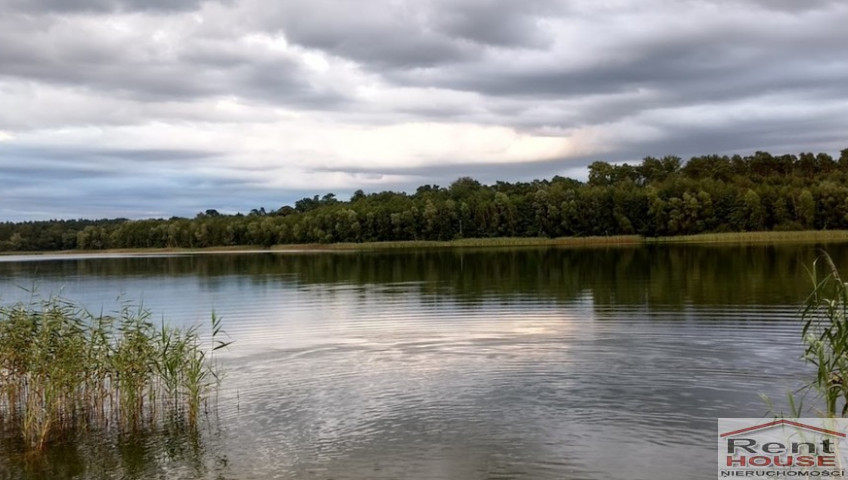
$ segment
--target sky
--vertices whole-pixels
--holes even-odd
[[[0,0],[0,221],[74,218],[191,216],[210,207],[229,214],[261,207],[272,210],[306,196],[331,192],[344,200],[354,191],[413,191],[421,184],[446,185],[466,175],[486,183],[566,176],[583,179],[591,161],[637,162],[645,156],[753,153],[837,152],[848,147],[848,2],[839,0],[239,0]]]

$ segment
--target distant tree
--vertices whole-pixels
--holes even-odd
[[[744,195],[740,206],[742,221],[740,222],[745,230],[752,231],[757,231],[763,228],[765,221],[765,212],[759,195],[753,189],[748,189]]]
[[[295,210],[300,213],[305,213],[315,209],[319,207],[321,203],[320,204],[319,196],[315,195],[313,198],[305,197],[295,202]]]
[[[815,224],[815,201],[811,193],[808,189],[803,189],[800,194],[797,201],[796,216],[798,223],[804,228],[812,228]]]
[[[595,186],[608,186],[613,184],[615,180],[615,167],[605,162],[592,162],[588,167],[589,172],[588,179],[588,184]]]
[[[839,166],[844,170],[848,170],[848,149],[843,149],[840,153],[840,157],[838,163]]]
[[[212,217],[217,217],[221,215],[217,210],[213,209],[208,209],[203,212],[199,212],[196,216],[195,218]]]
[[[284,217],[287,216],[297,213],[297,210],[293,208],[290,206],[286,205],[281,207],[277,210],[272,213],[273,215],[278,216]]]
[[[365,193],[360,189],[359,189],[355,191],[351,197],[350,201],[351,203],[355,203],[366,198]]]
[[[340,202],[336,199],[336,195],[332,193],[326,193],[321,199],[320,204],[323,205],[333,205],[338,203]]]
[[[449,191],[452,198],[469,198],[475,191],[481,187],[481,184],[477,181],[469,177],[461,177],[452,183],[449,188]]]

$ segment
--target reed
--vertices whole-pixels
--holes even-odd
[[[547,237],[511,237],[471,238],[442,241],[433,241],[421,240],[348,243],[308,244],[278,245],[273,247],[270,250],[279,251],[369,250],[400,249],[439,248],[470,248],[523,247],[565,246],[588,246],[631,245],[643,243],[643,237],[636,235],[622,235],[618,236],[564,237],[551,238]]]
[[[842,230],[818,231],[777,231],[709,233],[693,235],[658,237],[645,237],[638,235],[625,235],[578,237],[514,237],[472,238],[443,241],[396,241],[353,243],[306,244],[296,245],[278,245],[270,248],[277,251],[352,250],[410,249],[421,248],[460,248],[477,247],[481,248],[500,247],[597,247],[625,246],[649,244],[747,244],[770,243],[821,243],[848,242],[848,231]]]
[[[207,403],[220,384],[223,372],[214,357],[216,351],[230,344],[221,340],[221,319],[213,313],[210,337],[202,339],[197,326],[180,330],[162,323],[158,328],[150,321],[151,313],[143,308],[125,304],[113,315],[95,315],[67,300],[51,297],[0,308],[0,422],[5,430],[18,433],[30,448],[41,450],[53,439],[60,439],[79,429],[115,429],[134,431],[167,421],[182,423],[191,428],[196,427],[201,406]]]
[[[740,244],[763,243],[819,243],[842,242],[848,241],[848,231],[842,230],[822,230],[818,231],[774,231],[740,232],[709,233],[693,235],[645,238],[645,243],[657,243],[661,244],[678,243],[736,243]]]
[[[832,259],[826,253],[814,261],[809,273],[814,288],[806,301],[802,316],[803,321],[802,334],[805,348],[804,359],[816,368],[816,375],[806,388],[817,393],[824,402],[825,409],[821,414],[828,417],[845,416],[848,412],[848,285],[842,280]],[[790,394],[791,407],[795,416],[799,416],[803,411],[801,404],[795,402]]]

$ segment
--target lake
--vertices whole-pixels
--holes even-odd
[[[152,432],[106,440],[82,433],[37,459],[19,458],[7,439],[0,444],[0,478],[421,479],[715,479],[716,417],[764,417],[769,408],[759,395],[767,394],[783,409],[787,391],[800,387],[811,372],[801,361],[799,307],[812,287],[805,271],[818,254],[816,245],[666,246],[606,248],[446,249],[403,251],[0,257],[0,301],[5,304],[28,299],[34,287],[43,296],[59,293],[96,311],[116,310],[121,299],[142,303],[157,319],[180,325],[207,323],[213,310],[224,319],[224,328],[235,343],[220,357],[228,373],[218,399],[197,436]],[[827,245],[838,266],[848,267],[848,245]]]

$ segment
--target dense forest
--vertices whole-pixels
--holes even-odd
[[[446,187],[423,185],[414,193],[393,192],[365,193],[359,189],[348,201],[339,201],[333,193],[304,199],[275,210],[255,209],[247,214],[223,215],[211,208],[193,218],[133,220],[59,220],[0,224],[0,251],[28,251],[123,248],[198,247],[245,245],[268,246],[278,244],[421,240],[445,240],[481,237],[549,237],[636,234],[650,237],[733,231],[848,229],[848,148],[836,159],[825,153],[776,156],[762,151],[749,156],[698,156],[684,163],[680,157],[646,158],[638,165],[592,162],[586,182],[557,176],[549,180],[485,185],[465,176]]]

